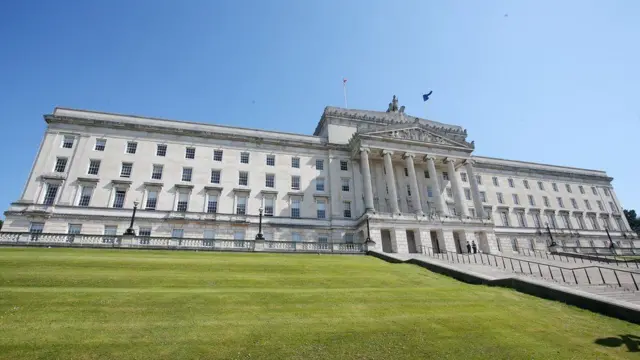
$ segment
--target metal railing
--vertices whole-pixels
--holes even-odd
[[[616,285],[619,287],[632,289],[631,283],[637,292],[640,289],[636,275],[640,281],[640,275],[631,271],[610,268],[593,265],[571,268],[515,258],[499,255],[485,253],[467,254],[461,254],[456,252],[448,251],[435,252],[431,247],[422,247],[421,252],[424,255],[454,263],[485,265],[504,269],[515,273],[548,279],[568,284],[585,285]]]
[[[623,267],[640,269],[640,261],[632,259],[627,260],[623,259],[620,259],[620,255],[610,254],[609,255],[584,253],[572,253],[568,254],[552,253],[540,250],[522,249],[518,249],[518,254],[526,256],[532,256],[538,258],[558,261],[570,263],[591,263],[608,264]]]
[[[13,232],[0,232],[0,245],[41,246],[71,247],[130,248],[167,249],[190,249],[216,251],[283,252],[339,253],[346,254],[364,254],[366,250],[366,245],[362,243],[332,243],[326,242],[250,240],[218,239],[141,236],[128,237],[121,235],[95,235],[73,234]]]

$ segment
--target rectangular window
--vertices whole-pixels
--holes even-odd
[[[163,171],[163,165],[159,164],[154,164],[152,168],[152,172],[151,179],[157,180],[161,180],[162,179]]]
[[[291,235],[291,240],[294,242],[301,242],[301,234],[298,232],[292,232]]]
[[[581,214],[575,214],[574,216],[578,225],[579,229],[583,230],[585,229],[585,225],[584,220]]]
[[[317,218],[320,219],[325,219],[326,217],[326,201],[321,199],[318,199],[316,202],[317,214]]]
[[[267,216],[272,216],[274,215],[274,211],[275,199],[272,197],[268,197],[264,199],[264,215]]]
[[[571,184],[565,184],[566,190],[568,193],[572,193],[572,189],[570,185]]]
[[[182,170],[182,173],[181,180],[185,182],[191,182],[192,178],[193,169],[191,168],[184,167]]]
[[[543,196],[543,202],[545,207],[550,207],[550,203],[548,198],[547,196]]]
[[[448,172],[442,172],[442,174],[443,180],[448,181],[449,179],[449,177]]]
[[[561,213],[561,216],[563,223],[564,228],[567,228],[571,229],[570,219],[568,213]]]
[[[563,199],[561,197],[557,197],[557,201],[558,205],[560,208],[564,208],[564,206]]]
[[[558,187],[556,183],[552,183],[552,189],[556,192],[560,191],[558,189]]]
[[[591,188],[593,195],[598,195],[596,188],[597,187],[591,187]]]
[[[404,171],[405,177],[408,177],[408,169],[406,168],[404,168]]]
[[[470,189],[466,188],[464,190],[466,200],[471,200],[471,193]]]
[[[604,207],[601,201],[600,200],[596,200],[597,205],[600,211],[604,211]]]
[[[89,206],[92,196],[94,189],[93,187],[89,186],[83,186],[82,188],[78,206],[86,207]]]
[[[591,206],[589,200],[584,200],[585,204],[585,207],[588,209],[586,210],[591,210]]]
[[[512,194],[512,197],[514,205],[518,205],[520,204],[519,202],[519,198],[518,194]]]
[[[234,232],[234,240],[245,240],[245,233],[243,230],[239,230]],[[241,246],[242,242],[237,242],[235,246]]]
[[[343,171],[348,171],[348,162],[345,160],[340,160],[340,169]]]
[[[514,239],[511,239],[512,250],[515,252],[517,252],[519,251],[518,246],[517,238],[512,238]]]
[[[611,226],[610,222],[609,217],[603,217],[602,220],[604,228],[607,229],[611,230]]]
[[[585,194],[585,191],[583,186],[581,185],[577,186],[579,187],[579,190],[581,194]]]
[[[520,211],[519,211],[515,213],[520,227],[527,227],[525,216],[524,212]]]
[[[346,218],[351,218],[351,202],[349,201],[343,201],[343,216]]]
[[[240,163],[247,164],[249,164],[249,153],[247,152],[242,152],[240,155]]]
[[[145,207],[146,210],[155,210],[157,205],[158,192],[155,190],[148,190],[147,193],[147,197]]]
[[[66,169],[67,162],[67,158],[63,157],[58,157],[55,164],[54,171],[59,173],[63,173]]]
[[[504,203],[503,194],[500,192],[498,192],[496,193],[497,197],[498,203],[502,204]]]
[[[101,160],[90,160],[90,162],[88,170],[88,174],[91,175],[98,175],[101,163]]]
[[[132,169],[132,163],[127,163],[123,162],[121,166],[120,178],[121,177],[125,178],[129,178],[131,177]]]
[[[430,178],[430,175],[428,170],[424,170],[424,177],[426,178]]]
[[[492,218],[492,210],[491,206],[488,206],[483,208],[484,209],[484,213],[487,217],[487,219],[491,220]]]
[[[618,211],[618,210],[617,206],[614,204],[615,203],[610,201],[609,203],[611,210],[612,213],[617,213]]]
[[[316,170],[323,170],[324,168],[324,160],[320,159],[316,159]]]
[[[239,182],[238,182],[240,186],[248,186],[248,172],[244,171],[239,171]]]
[[[460,175],[462,182],[466,182],[468,181],[467,176],[468,175],[464,172],[461,172]]]
[[[345,243],[353,243],[354,241],[354,234],[352,233],[345,233],[344,237]]]
[[[468,211],[471,217],[474,218],[476,217],[475,209],[473,208],[468,208]]]
[[[218,199],[216,195],[210,195],[208,196],[207,207],[207,213],[217,213],[217,211]]]
[[[325,191],[325,181],[324,177],[318,177],[320,178],[316,178],[315,185],[316,183],[316,191],[323,192]]]
[[[126,153],[131,154],[135,154],[137,150],[137,142],[135,142],[129,141],[131,142],[127,142],[126,151]]]
[[[213,169],[214,170],[211,170],[210,182],[214,184],[220,184],[221,178],[221,172],[222,171]]]
[[[525,189],[530,189],[529,183],[528,180],[524,179],[523,181],[523,185]]]
[[[104,232],[103,243],[114,243],[116,239],[117,233],[117,226],[115,225],[105,225],[104,228]]]
[[[603,193],[604,191],[605,196],[609,197],[610,195],[610,193],[608,189],[607,188],[603,188]]]
[[[350,179],[348,178],[342,178],[341,181],[341,187],[342,191],[347,192],[351,191],[350,190]]]
[[[45,194],[43,202],[44,205],[53,205],[56,199],[57,193],[59,188],[59,184],[47,184],[47,188]]]
[[[427,186],[427,193],[428,197],[433,197],[433,191],[431,186]]]
[[[298,157],[292,157],[291,160],[291,167],[294,168],[300,168],[300,158]]]
[[[214,150],[213,155],[213,160],[216,161],[222,161],[223,155],[223,150]]]
[[[266,158],[266,165],[269,166],[275,166],[275,155],[267,155]]]
[[[185,150],[185,158],[188,159],[193,159],[195,158],[195,154],[196,150],[194,147],[187,147]]]
[[[274,188],[275,186],[275,174],[266,174],[265,177],[265,187],[270,188]]]
[[[300,176],[294,175],[295,176],[291,176],[291,189],[294,190],[300,190]]]
[[[508,181],[509,187],[514,188],[515,186],[514,187],[514,182],[512,178],[509,178]]]
[[[70,135],[66,135],[63,137],[62,148],[66,148],[70,149],[73,148],[75,137]]]
[[[157,144],[157,148],[156,155],[158,156],[165,157],[167,152],[167,145],[165,144]]]
[[[616,221],[618,225],[619,230],[622,231],[627,231],[626,227],[622,218],[620,217],[616,217]]]
[[[246,213],[246,209],[247,197],[243,196],[239,196],[237,197],[236,214],[241,215],[245,215]]]
[[[508,212],[506,211],[500,211],[500,216],[502,221],[502,225],[507,227],[511,225],[509,223],[509,219]]]
[[[482,185],[482,176],[480,175],[476,175],[476,178],[478,185]]]
[[[43,232],[44,227],[44,223],[42,222],[31,222],[30,224],[29,231],[30,233],[35,234],[39,234]]]
[[[480,193],[480,197],[482,202],[485,203],[487,202],[486,196],[486,192],[482,191]]]
[[[554,214],[552,212],[548,212],[547,214],[546,212],[547,221],[548,225],[555,229],[557,226]]]
[[[174,238],[180,239],[183,238],[184,234],[184,229],[172,229],[172,232],[171,237]]]
[[[104,151],[106,147],[106,139],[96,139],[95,145],[94,148],[95,151]]]
[[[115,193],[113,205],[114,208],[123,208],[126,195],[126,190],[116,190]]]
[[[300,198],[296,197],[291,199],[291,217],[294,218],[300,218],[300,208],[301,202]]]
[[[318,242],[323,243],[328,243],[328,235],[324,234],[320,234],[319,236],[318,234]]]
[[[532,216],[534,223],[535,227],[538,228],[543,227],[541,226],[541,222],[540,213],[538,212],[534,212],[533,211]]]
[[[536,204],[535,205],[535,200],[533,195],[528,195],[528,198],[530,206],[535,206]]]
[[[446,188],[446,193],[449,198],[452,198],[452,189],[450,188]]]
[[[591,224],[592,229],[595,230],[599,230],[599,226],[597,222],[596,216],[594,215],[588,215],[588,218]]]
[[[573,208],[576,209],[578,209],[578,205],[576,200],[575,198],[571,198],[570,200]]]
[[[537,182],[538,184],[539,190],[544,190],[544,186],[543,182],[539,181]]]
[[[406,186],[407,192],[407,196],[409,196],[410,198],[411,194],[411,189],[410,185],[407,184]]]
[[[150,227],[140,227],[138,233],[139,236],[142,237],[150,237],[152,231]],[[147,245],[148,243],[148,238],[147,240]]]

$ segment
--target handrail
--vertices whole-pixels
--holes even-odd
[[[540,258],[544,258],[549,259],[551,255],[551,260],[565,261],[563,258],[563,254],[566,261],[566,262],[571,263],[570,258],[573,259],[573,263],[578,263],[577,259],[581,259],[580,263],[585,263],[585,259],[591,263],[594,263],[594,259],[591,258],[596,258],[596,261],[600,263],[609,263],[604,261],[597,261],[600,256],[598,254],[592,255],[593,254],[568,253],[572,256],[566,254],[552,253],[544,252],[540,250],[523,249],[521,250],[526,250],[529,252],[533,251],[533,257],[536,257],[536,252],[540,253]],[[620,261],[618,257],[621,255],[607,255],[612,257],[612,259],[608,259],[605,257],[606,260],[611,260],[615,261],[616,266],[621,266],[620,263],[625,264],[627,268],[630,268],[629,263],[634,263],[637,269],[640,269],[640,261],[635,259],[626,260]],[[523,256],[531,256],[530,253],[526,254],[522,253]]]
[[[586,275],[589,285],[593,284],[592,280],[588,273],[587,269],[597,269],[603,284],[608,284],[601,270],[612,271],[616,279],[616,283],[619,287],[623,287],[618,273],[628,274],[632,280],[636,290],[640,291],[640,288],[635,278],[636,273],[631,271],[601,267],[595,265],[572,268],[568,268],[560,266],[531,261],[500,255],[485,253],[467,254],[461,254],[448,250],[437,252],[433,251],[433,247],[421,246],[421,250],[422,254],[444,260],[445,256],[448,262],[465,263],[465,255],[467,256],[470,265],[472,256],[475,264],[478,264],[476,255],[479,255],[481,264],[485,266],[483,255],[487,257],[487,264],[491,266],[500,267],[498,263],[498,258],[500,258],[504,269],[508,269],[505,260],[507,258],[511,266],[511,270],[516,273],[518,272],[513,264],[513,260],[518,261],[521,273],[526,274],[522,266],[522,262],[526,263],[530,273],[533,277],[533,270],[531,264],[537,265],[540,276],[544,278],[542,268],[546,267],[552,280],[555,280],[552,268],[560,270],[563,283],[567,283],[565,276],[565,272],[572,272],[574,283],[579,284],[576,274],[576,270],[583,270]],[[494,261],[495,265],[491,263],[490,255]],[[462,255],[462,262],[459,260]]]

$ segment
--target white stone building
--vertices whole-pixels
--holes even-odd
[[[474,142],[468,142],[464,128],[409,116],[394,98],[386,112],[326,107],[313,135],[305,135],[60,108],[44,117],[48,127],[21,197],[9,206],[2,232],[29,232],[120,235],[128,228],[134,203],[138,203],[134,229],[139,236],[208,239],[254,239],[258,231],[259,209],[264,209],[263,232],[266,241],[363,242],[369,233],[377,248],[389,252],[416,252],[423,246],[466,253],[466,242],[476,242],[481,251],[497,253],[547,248],[549,235],[545,226],[566,247],[608,247],[607,227],[618,247],[640,247],[633,237],[606,172],[474,156]]]

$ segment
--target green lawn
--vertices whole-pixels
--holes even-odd
[[[366,256],[245,254],[195,252],[25,248],[0,248],[0,359],[179,359],[183,358],[234,359],[545,359],[638,359],[640,353],[631,353],[626,346],[608,347],[597,345],[596,339],[627,335],[640,336],[640,326],[505,289],[465,284],[412,265],[391,264]]]

